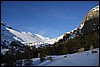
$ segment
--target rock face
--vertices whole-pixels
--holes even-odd
[[[89,20],[95,17],[99,17],[99,6],[95,6],[97,7],[92,8],[89,12],[86,17],[87,20]]]
[[[63,41],[69,41],[67,40],[72,39],[80,35],[90,34],[91,33],[95,31],[99,30],[99,6],[96,6],[90,10],[84,19],[79,26],[79,27],[76,28],[68,33],[65,33],[63,37],[63,38],[58,41],[60,43]]]
[[[86,34],[90,33],[99,29],[99,6],[95,6],[97,7],[92,8],[87,15],[81,24],[84,24],[83,29],[82,27],[81,33]]]
[[[95,7],[91,9],[82,22],[78,28],[80,29],[80,33],[83,34],[87,34],[97,30],[99,30],[99,6],[95,6]]]

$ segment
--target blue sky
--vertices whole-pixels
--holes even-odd
[[[89,10],[95,6],[99,5],[99,1],[1,1],[1,22],[3,22],[9,25],[15,29],[22,31],[28,32],[32,32],[33,33],[42,35],[46,37],[54,38],[59,36],[65,33],[66,32],[67,32],[74,29],[79,26],[82,21],[85,17],[89,11]]]

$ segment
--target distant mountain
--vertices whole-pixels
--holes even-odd
[[[15,40],[20,42],[26,45],[38,45],[36,46],[43,44],[55,44],[53,43],[58,42],[62,40],[63,39],[65,41],[69,40],[67,39],[72,39],[80,35],[87,34],[95,30],[98,30],[99,28],[99,6],[95,6],[97,7],[92,8],[86,16],[85,18],[81,23],[79,27],[75,28],[76,29],[69,31],[71,32],[66,32],[66,33],[56,38],[52,39],[48,38],[50,37],[45,37],[38,34],[33,34],[29,32],[22,32],[18,30],[16,30],[8,25],[2,22],[1,23],[1,44],[5,41],[6,41],[6,45],[12,41]]]
[[[4,24],[6,23],[1,22],[1,43],[5,41],[8,41],[9,43],[14,40],[19,41],[24,44],[27,45],[32,45],[43,44],[45,40],[48,40],[50,38],[46,38],[38,34],[33,34],[29,32],[22,32],[14,29],[10,27],[7,26],[9,25]],[[6,43],[6,45],[7,45],[7,44]]]
[[[38,46],[42,44],[43,45],[43,44],[53,44],[54,42],[57,42],[58,40],[61,39],[63,35],[57,38],[51,39],[49,37],[44,37],[44,36],[38,34],[33,34],[29,32],[21,32],[22,31],[16,30],[14,28],[10,27],[10,26],[2,22],[1,22],[1,44],[3,44],[5,42],[5,45],[9,45],[9,43],[11,43],[12,41],[18,41],[24,44],[23,44],[31,46],[31,45],[35,45]],[[6,41],[6,42],[5,41]]]

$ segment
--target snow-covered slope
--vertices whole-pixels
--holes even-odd
[[[14,29],[8,27],[8,26],[1,22],[1,43],[4,41],[8,41],[9,43],[14,40],[20,41],[21,42],[27,45],[30,45],[28,44],[32,45],[43,44],[43,43],[46,39],[50,39],[48,38],[46,38],[42,36],[37,34],[33,34],[29,32],[24,32],[18,31]]]
[[[51,44],[55,44],[54,43],[59,41],[59,40],[63,38],[64,34],[56,38],[50,39],[44,42]]]
[[[10,42],[14,40],[14,38],[12,38],[16,35],[14,35],[7,30],[6,27],[8,27],[4,25],[6,24],[1,23],[1,43],[2,45],[4,41],[6,44],[4,45],[9,45]]]
[[[5,41],[9,42],[10,44],[10,42],[15,40],[20,42],[26,45],[35,45],[46,44],[44,43],[49,44],[54,44],[52,43],[56,42],[63,37],[63,35],[57,38],[51,39],[48,37],[44,37],[38,34],[33,34],[29,32],[22,32],[14,29],[10,27],[8,27],[8,25],[2,22],[1,23],[1,42],[2,40],[1,44],[2,43]],[[7,45],[7,44],[6,43],[6,45]]]
[[[34,58],[30,60],[32,60],[32,64],[27,66],[99,66],[99,48],[97,48],[92,50],[91,50],[80,53],[69,54],[61,55],[51,55],[51,56],[53,60],[52,61],[48,60],[44,60],[43,63],[42,61],[41,63],[39,58]],[[92,51],[97,51],[97,53],[93,53],[92,55]],[[26,66],[25,63],[23,63],[22,66]],[[64,56],[67,56],[65,59]],[[48,55],[46,58],[49,57]],[[23,61],[24,62],[24,58]]]
[[[17,37],[13,37],[22,42],[33,43],[38,42],[36,43],[42,42],[40,38],[39,40],[39,38],[35,36],[30,34],[30,33],[23,32],[19,32],[12,29],[6,28],[7,30],[16,36]]]
[[[67,56],[66,54],[67,58],[64,58],[64,55],[58,56],[51,56],[54,57],[54,61],[49,62],[51,61],[45,61],[45,62],[38,65],[36,66],[99,66],[99,53],[92,54],[91,51],[92,50],[81,53],[68,54],[70,55],[67,54]],[[95,49],[95,51],[99,51],[99,49]]]

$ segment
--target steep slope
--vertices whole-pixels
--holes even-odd
[[[42,36],[38,34],[33,34],[29,32],[22,32],[14,29],[10,27],[7,26],[9,25],[4,24],[6,23],[1,22],[1,43],[3,43],[5,41],[9,42],[10,44],[12,40],[13,42],[15,40],[20,42],[26,45],[32,45],[45,44],[43,43],[47,40],[51,40],[50,39]],[[6,45],[7,45],[7,44],[6,43]]]
[[[99,6],[94,6],[96,7],[92,8],[86,16],[84,20],[82,22],[79,27],[80,30],[81,28],[81,34],[86,34],[90,33],[99,29]]]
[[[1,43],[3,43],[5,41],[9,42],[10,44],[12,40],[13,42],[15,40],[20,42],[26,45],[31,45],[29,46],[33,45],[37,45],[37,46],[41,44],[43,45],[44,43],[44,45],[47,44],[54,44],[55,41],[56,43],[59,39],[63,38],[64,35],[62,35],[56,38],[52,39],[48,38],[50,37],[45,37],[38,34],[33,34],[29,32],[22,32],[18,30],[16,30],[6,24],[2,22],[1,23]],[[6,45],[7,45],[7,44],[6,43]]]
[[[90,10],[80,25],[79,28],[80,30],[84,25],[84,24],[86,21],[96,17],[99,17],[99,6],[96,6]]]
[[[9,45],[9,43],[12,43],[10,42],[14,40],[13,36],[14,37],[16,35],[14,35],[7,30],[8,29],[5,29],[9,27],[5,24],[1,22],[1,46],[2,44],[7,45]],[[4,43],[5,43],[6,44],[4,44]]]
[[[86,34],[90,33],[94,31],[99,30],[99,6],[95,6],[97,7],[92,8],[87,15],[81,24],[84,24],[83,28],[81,29],[81,33]]]
[[[75,29],[70,31],[69,33],[65,33],[62,39],[64,41],[68,41],[66,40],[72,39],[78,36],[91,33],[95,31],[99,30],[99,6],[96,6],[92,8],[88,13],[84,19],[79,26],[80,27],[75,28]],[[58,42],[59,42],[59,41],[58,40]]]
[[[58,41],[59,39],[63,38],[63,35],[62,35],[59,37],[52,39],[48,38],[50,37],[45,37],[38,34],[33,34],[29,32],[22,32],[18,30],[16,30],[6,24],[2,22],[1,23],[1,42],[3,45],[4,41],[7,41],[6,46],[8,42],[10,43],[15,40],[20,42],[26,45],[31,45],[29,46],[34,45],[38,46],[42,44],[42,45],[45,44],[43,45],[48,44],[53,44],[53,43]]]

